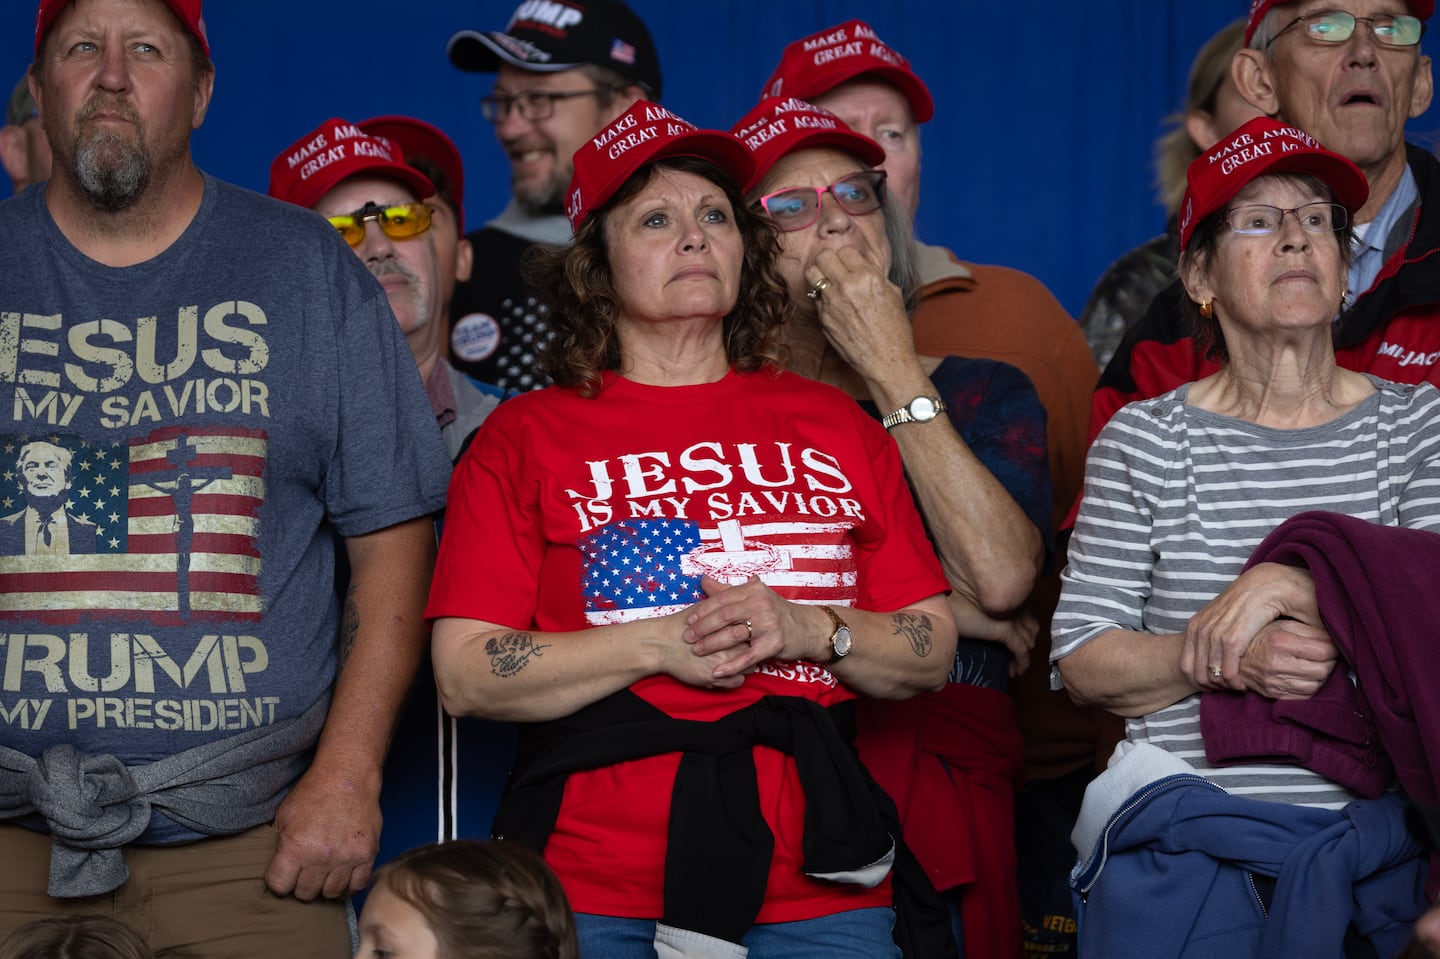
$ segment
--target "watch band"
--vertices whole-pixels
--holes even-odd
[[[821,605],[820,609],[824,611],[831,621],[834,627],[829,638],[831,654],[821,665],[828,668],[849,653],[849,645],[842,651],[837,648],[837,639],[843,630],[847,635],[851,632],[847,623],[842,619],[827,605]]]
[[[942,413],[946,412],[947,408],[943,400],[937,396],[920,396],[913,399],[907,404],[883,417],[881,423],[888,431],[901,424],[912,422],[924,422],[937,418]],[[933,405],[933,411],[931,415],[922,419],[915,416],[912,412],[912,408],[918,402],[923,400]]]

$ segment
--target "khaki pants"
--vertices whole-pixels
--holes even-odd
[[[170,846],[129,846],[123,851],[131,877],[113,893],[77,899],[56,899],[47,895],[51,837],[11,824],[0,824],[0,942],[21,925],[41,917],[95,914],[111,916],[130,925],[148,941],[158,957],[178,959],[280,959],[291,956],[345,959],[352,954],[345,902],[321,899],[310,903],[270,894],[262,879],[278,844],[278,833],[268,824],[235,835]]]

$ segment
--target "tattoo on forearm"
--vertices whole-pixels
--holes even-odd
[[[355,599],[355,588],[352,584],[347,590],[343,607],[340,633],[338,641],[338,654],[339,664],[343,667],[353,649],[359,626],[359,616],[358,609]]]
[[[891,617],[895,627],[895,634],[905,636],[916,655],[923,658],[930,654],[933,644],[932,637],[933,625],[929,617],[923,614],[897,613]]]
[[[488,639],[485,649],[491,660],[492,675],[502,678],[509,678],[518,674],[529,662],[532,657],[539,657],[548,645],[535,645],[531,634],[527,632],[511,632],[499,637]]]

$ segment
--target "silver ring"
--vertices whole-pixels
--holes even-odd
[[[829,278],[823,275],[809,288],[806,296],[812,300],[818,300],[830,284]]]
[[[1209,674],[1212,679],[1217,681],[1223,678],[1223,672],[1221,667],[1211,666],[1209,669]]]
[[[747,630],[747,642],[753,639],[753,631],[752,624],[750,620],[746,620],[744,624]]]

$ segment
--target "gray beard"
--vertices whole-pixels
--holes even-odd
[[[74,164],[78,181],[85,195],[95,207],[108,212],[116,212],[126,209],[142,195],[151,176],[152,160],[142,145],[127,146],[118,135],[110,133],[98,133],[79,145],[75,149]]]

